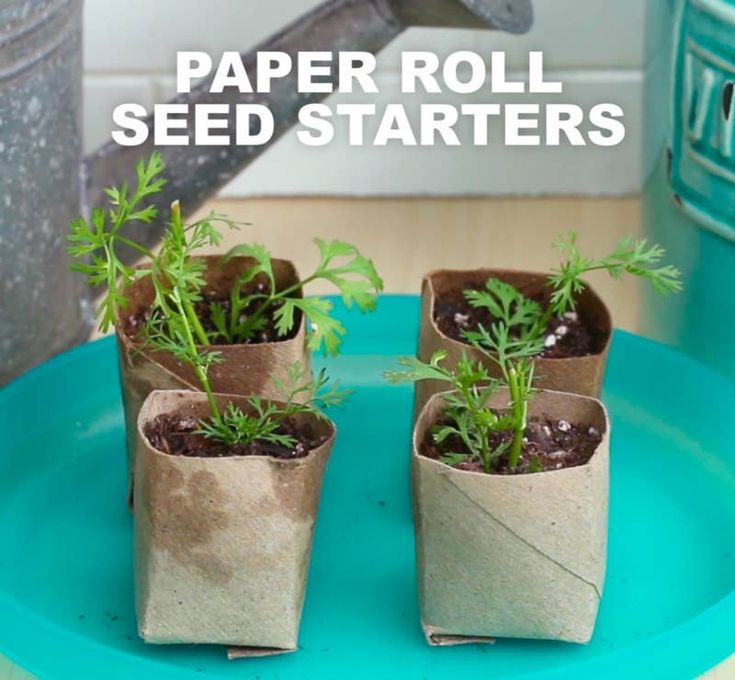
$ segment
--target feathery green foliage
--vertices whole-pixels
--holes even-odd
[[[589,272],[603,270],[615,279],[619,279],[625,274],[636,276],[648,282],[661,294],[679,293],[682,289],[679,270],[672,266],[660,264],[666,252],[658,245],[649,245],[646,240],[635,241],[628,237],[621,239],[612,253],[598,259],[587,258],[580,254],[575,231],[570,232],[554,240],[554,247],[565,255],[564,262],[548,276],[548,286],[551,292],[550,303],[544,310],[537,302],[526,297],[513,286],[494,278],[487,280],[484,290],[465,290],[464,295],[469,304],[476,308],[485,308],[508,332],[519,343],[530,343],[537,347],[537,354],[543,350],[542,338],[552,317],[558,317],[576,309],[577,298],[586,287],[582,277]],[[476,341],[483,341],[475,336]],[[491,328],[490,336],[494,335]]]
[[[333,305],[329,300],[319,297],[302,298],[294,295],[307,284],[320,280],[329,282],[339,291],[346,306],[356,305],[361,312],[374,311],[376,295],[384,288],[372,262],[351,245],[337,240],[327,242],[316,238],[315,243],[319,249],[320,261],[315,271],[294,285],[277,290],[270,253],[261,245],[237,245],[225,257],[225,262],[236,256],[254,257],[255,263],[232,285],[229,314],[219,305],[213,305],[213,318],[220,336],[231,344],[244,342],[265,325],[267,315],[272,315],[277,333],[282,337],[291,333],[297,321],[297,313],[303,314],[309,325],[308,347],[315,351],[321,350],[327,355],[337,355],[346,331],[342,324],[332,316]],[[265,291],[256,291],[248,295],[241,295],[242,286],[253,280],[258,274],[265,275],[267,282]],[[243,312],[254,304],[256,308],[242,320]]]
[[[304,314],[309,326],[309,348],[330,355],[337,355],[346,329],[333,315],[333,303],[322,297],[297,297],[306,285],[318,281],[326,281],[336,288],[348,308],[355,304],[362,313],[374,310],[377,294],[384,288],[372,262],[355,247],[339,240],[326,241],[315,239],[321,257],[313,274],[281,290],[277,289],[271,254],[261,244],[238,244],[223,257],[224,263],[237,256],[248,256],[255,262],[232,283],[227,311],[220,303],[212,303],[210,310],[214,330],[206,330],[194,313],[195,305],[202,300],[205,265],[195,254],[204,247],[220,245],[221,239],[220,225],[235,230],[240,224],[216,213],[187,226],[183,223],[178,202],[172,204],[172,215],[158,255],[120,233],[125,225],[134,221],[150,222],[159,215],[154,205],[143,205],[145,199],[161,191],[167,181],[162,176],[165,168],[161,155],[154,152],[148,161],[140,160],[136,167],[137,186],[131,194],[126,185],[105,189],[110,201],[108,209],[94,208],[90,222],[81,218],[71,222],[68,253],[77,259],[72,268],[85,274],[91,285],[105,285],[99,307],[100,329],[105,333],[114,322],[116,309],[125,308],[126,300],[118,288],[118,279],[125,287],[138,277],[151,276],[156,293],[152,311],[167,316],[171,301],[166,299],[175,280],[176,295],[180,297],[198,343],[206,346],[221,340],[231,345],[246,342],[265,327],[269,316],[273,318],[277,334],[283,338],[292,332],[300,314]],[[123,263],[115,250],[118,245],[131,247],[147,259],[142,268],[134,270]],[[265,279],[265,286],[247,292],[247,285],[259,276]]]
[[[620,240],[613,252],[604,257],[597,259],[588,258],[581,255],[577,245],[577,236],[573,230],[560,237],[559,235],[552,246],[564,254],[565,259],[558,269],[553,270],[549,282],[552,292],[550,309],[552,314],[560,316],[576,307],[576,298],[584,289],[585,285],[581,277],[590,272],[604,269],[613,279],[619,279],[626,273],[640,278],[648,282],[661,294],[677,293],[683,290],[679,270],[671,265],[660,266],[661,261],[665,255],[665,250],[657,244],[649,245],[645,239],[636,241],[629,237]]]
[[[223,442],[229,446],[250,443],[257,440],[271,443],[286,447],[293,447],[297,441],[291,436],[278,431],[284,419],[297,415],[309,413],[324,419],[322,409],[340,406],[349,395],[349,391],[340,389],[339,384],[329,385],[329,380],[323,369],[316,378],[298,362],[288,369],[285,381],[278,380],[284,396],[284,404],[279,404],[256,397],[251,397],[248,402],[252,410],[252,414],[246,412],[229,402],[225,410],[200,423],[200,433],[208,438]],[[301,397],[301,401],[296,401],[297,396]]]
[[[222,307],[211,309],[215,332],[207,331],[195,310],[202,301],[205,284],[205,262],[195,254],[204,247],[220,245],[221,235],[218,226],[238,229],[238,223],[216,213],[186,226],[178,201],[171,205],[171,218],[164,233],[161,248],[157,254],[123,235],[124,226],[135,221],[149,223],[159,215],[154,205],[144,205],[145,199],[159,192],[165,184],[164,163],[157,152],[136,164],[136,188],[131,192],[126,185],[106,189],[110,207],[93,209],[90,221],[79,218],[70,224],[68,253],[78,260],[71,268],[86,275],[90,285],[103,287],[98,312],[101,331],[107,331],[127,302],[120,290],[136,280],[149,276],[155,294],[150,312],[138,338],[145,347],[166,351],[193,368],[208,401],[209,418],[200,423],[201,434],[229,445],[246,444],[257,439],[286,446],[295,444],[293,438],[278,431],[283,420],[303,412],[323,417],[320,410],[341,404],[348,394],[337,385],[331,386],[324,370],[316,377],[296,363],[277,384],[285,396],[282,405],[255,397],[250,399],[250,414],[230,403],[222,411],[217,404],[209,377],[210,368],[221,360],[221,353],[211,347],[219,335],[240,343],[265,324],[265,314],[273,314],[279,334],[286,335],[295,324],[295,309],[299,309],[312,324],[311,347],[324,346],[327,352],[336,354],[345,329],[328,314],[333,307],[327,300],[291,298],[305,283],[321,278],[333,282],[348,305],[354,303],[365,312],[375,307],[375,293],[383,287],[371,262],[350,245],[335,241],[328,244],[317,240],[322,256],[317,272],[286,290],[277,291],[269,252],[259,245],[236,246],[227,257],[245,253],[257,263],[235,282],[230,294],[231,314],[229,321]],[[116,249],[122,244],[145,256],[144,264],[136,270],[124,264]],[[270,282],[268,294],[245,295],[242,288],[260,274]],[[261,302],[257,314],[248,316],[243,329],[239,318],[255,298]]]
[[[448,422],[434,427],[431,434],[435,443],[439,444],[456,435],[468,451],[447,452],[442,458],[443,462],[452,465],[469,460],[479,461],[486,472],[490,472],[495,461],[509,450],[513,442],[507,440],[495,448],[490,445],[490,435],[495,432],[514,431],[516,427],[521,427],[517,412],[511,408],[507,413],[500,414],[486,405],[487,400],[503,385],[502,381],[492,378],[481,362],[473,362],[463,353],[454,371],[444,368],[442,364],[446,358],[446,352],[438,351],[432,357],[429,363],[425,363],[414,357],[402,357],[398,362],[402,368],[385,372],[384,376],[389,383],[397,384],[428,379],[445,381],[451,391],[443,395],[446,405],[444,416]]]
[[[79,217],[70,223],[70,234],[67,238],[70,243],[66,252],[78,260],[71,266],[72,270],[85,274],[91,286],[104,286],[102,297],[98,306],[99,328],[105,333],[114,322],[116,309],[125,307],[126,299],[118,292],[118,279],[122,279],[124,285],[130,284],[134,276],[134,271],[122,262],[116,252],[117,245],[127,245],[143,255],[152,256],[147,249],[128,239],[120,233],[123,227],[130,222],[139,221],[149,224],[157,215],[157,209],[153,205],[141,206],[144,199],[159,192],[167,181],[160,176],[165,166],[159,154],[153,153],[147,163],[141,159],[135,167],[137,183],[132,194],[126,184],[105,189],[110,203],[108,209],[94,208],[89,220]]]

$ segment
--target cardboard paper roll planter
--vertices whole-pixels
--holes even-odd
[[[125,420],[131,491],[135,449],[137,444],[137,417],[144,400],[154,389],[200,389],[194,369],[171,353],[147,347],[138,334],[142,321],[147,318],[154,299],[154,290],[150,276],[135,281],[122,292],[126,303],[118,310],[115,324]],[[209,368],[209,377],[214,391],[222,393],[246,395],[256,394],[265,398],[276,399],[283,396],[274,382],[290,366],[296,362],[309,367],[310,353],[307,348],[303,315],[297,311],[298,318],[292,331],[282,338],[272,331],[263,340],[236,344],[216,344],[215,348],[220,354],[220,360]],[[198,258],[206,264],[203,294],[205,299],[227,300],[233,284],[257,264],[253,257],[235,257],[224,263],[220,255]],[[299,276],[292,263],[285,260],[272,259],[272,268],[278,291],[298,284]],[[255,286],[264,284],[262,274],[254,282]],[[206,316],[206,304],[200,305]],[[295,294],[302,297],[300,287]]]
[[[604,302],[581,278],[585,273],[603,269],[616,278],[625,273],[648,279],[659,292],[677,292],[681,287],[678,270],[669,266],[657,266],[664,254],[659,246],[623,239],[610,255],[596,260],[585,258],[578,251],[575,234],[571,233],[555,241],[555,246],[565,254],[565,260],[550,274],[494,269],[433,271],[423,279],[418,357],[425,362],[439,349],[447,352],[447,366],[455,365],[463,352],[484,363],[492,375],[498,375],[497,366],[477,349],[483,342],[481,329],[491,330],[491,325],[499,323],[507,327],[511,339],[538,342],[535,362],[538,387],[596,397],[600,394],[612,331],[610,312]],[[414,415],[418,413],[430,396],[443,389],[441,383],[425,380],[416,386]],[[474,342],[467,334],[475,334]]]
[[[488,279],[494,278],[511,285],[533,300],[546,296],[548,274],[489,269],[467,271],[455,270],[439,270],[427,274],[423,281],[422,287],[418,358],[427,361],[438,350],[447,350],[449,362],[455,363],[464,351],[473,358],[481,359],[483,355],[461,338],[462,331],[472,328],[471,305],[464,300],[463,290],[481,290]],[[572,318],[581,321],[580,327],[589,328],[589,353],[581,356],[559,356],[548,349],[536,360],[539,387],[597,397],[600,393],[612,331],[611,317],[607,306],[591,288],[585,288]],[[416,415],[432,395],[447,388],[434,381],[423,381],[416,384]],[[491,362],[485,363],[495,373]]]
[[[524,474],[488,474],[470,469],[458,469],[423,454],[428,432],[440,420],[445,404],[441,395],[434,395],[421,412],[414,430],[412,464],[415,512],[417,569],[422,627],[430,645],[446,645],[508,637],[587,642],[593,633],[605,575],[608,502],[608,457],[609,427],[604,407],[598,400],[543,390],[530,401],[530,417],[593,428],[601,437],[587,463],[562,469]],[[491,397],[489,405],[504,408],[508,397],[500,392]]]
[[[271,446],[279,455],[176,455],[159,435],[172,415],[181,422],[196,421],[209,415],[205,393],[181,391],[154,391],[148,396],[139,414],[135,493],[135,559],[136,607],[140,636],[151,643],[212,643],[247,648],[230,651],[233,656],[292,650],[296,648],[310,553],[323,472],[335,435],[331,422],[303,412],[292,419],[313,444],[311,450],[298,449],[298,457],[289,457],[282,447]],[[221,410],[230,402],[250,415],[254,412],[246,397],[214,395]]]

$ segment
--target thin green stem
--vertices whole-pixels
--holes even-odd
[[[470,387],[465,386],[462,397],[469,410],[472,423],[481,423],[480,411],[484,405],[479,403],[479,395]],[[486,472],[490,471],[491,462],[490,455],[488,437],[488,431],[483,427],[478,428],[478,440],[480,451],[479,450],[482,465]]]
[[[320,272],[316,272],[300,281],[272,294],[272,299],[281,299],[288,296],[318,278]]]
[[[221,419],[221,415],[212,390],[206,370],[200,366],[196,366],[196,370],[197,376],[204,390],[207,397],[208,405],[212,419],[212,420],[217,421]]]
[[[200,345],[208,346],[211,344],[208,336],[191,304],[187,303],[183,303],[183,307],[187,317],[193,328]]]
[[[523,438],[527,423],[527,404],[521,387],[517,370],[511,366],[508,371],[508,384],[510,392],[511,402],[511,408],[513,415],[513,437],[508,460],[508,464],[511,469],[515,468],[519,464],[522,448]]]
[[[144,255],[152,260],[155,259],[155,255],[148,249],[141,245],[125,237],[116,234],[114,237],[115,240],[129,247],[142,255]]]
[[[191,303],[187,299],[179,297],[178,304],[194,330],[199,345],[208,346],[211,344],[208,335],[204,329]],[[171,225],[174,233],[183,236],[184,230],[182,220],[180,201],[176,200],[171,205]],[[174,282],[170,282],[174,287]]]
[[[203,389],[206,394],[211,416],[213,420],[220,420],[220,414],[208,376],[207,371],[200,362],[201,358],[192,331],[179,290],[175,286],[172,290],[172,297],[179,310],[189,351],[193,360],[192,364]]]

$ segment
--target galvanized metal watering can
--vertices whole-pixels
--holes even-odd
[[[653,57],[647,80],[647,139],[645,147],[657,160],[647,182],[643,197],[645,234],[665,246],[671,259],[681,268],[686,287],[682,296],[661,298],[646,291],[642,330],[687,352],[735,379],[735,126],[735,51],[735,0],[658,0],[657,15],[651,15],[648,28],[649,45],[661,50]]]
[[[152,145],[122,148],[111,142],[83,160],[81,152],[82,0],[0,0],[0,385],[40,361],[86,338],[92,325],[92,303],[79,276],[69,273],[64,241],[68,222],[100,201],[102,187],[130,179],[135,161],[152,150]],[[300,51],[317,50],[357,50],[376,53],[409,26],[433,26],[498,29],[516,33],[527,31],[532,21],[531,0],[329,0],[243,57],[246,64],[254,64],[256,50]],[[179,197],[188,212],[196,209],[207,197],[230,180],[267,147],[186,147],[162,148],[171,181],[158,199],[162,207]],[[295,124],[300,106],[325,95],[295,95],[297,76],[283,80],[271,94],[250,96],[248,102],[269,104],[275,118],[274,141]],[[211,95],[206,82],[178,100],[188,102],[235,102],[242,96],[235,92]],[[146,226],[131,236],[153,245],[159,237],[157,228]]]

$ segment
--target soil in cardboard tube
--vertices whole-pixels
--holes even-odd
[[[565,358],[586,356],[603,352],[608,334],[602,329],[592,327],[578,312],[570,312],[561,317],[554,317],[549,321],[546,331],[546,346],[540,356],[546,358]],[[486,308],[473,308],[464,297],[463,290],[468,289],[482,290],[484,287],[471,285],[442,293],[435,298],[434,319],[441,332],[455,340],[466,343],[462,331],[474,330],[480,325],[486,328],[490,328],[495,319]],[[544,308],[549,304],[548,295],[533,295],[521,288],[520,292],[539,303]]]
[[[504,475],[522,474],[534,471],[552,471],[584,465],[590,460],[601,441],[602,435],[596,428],[585,424],[574,424],[564,420],[545,418],[530,418],[524,437],[521,458],[517,467],[509,469],[507,455],[502,455],[495,460],[490,474]],[[425,437],[420,450],[421,455],[437,460],[449,453],[466,453],[467,449],[460,438],[456,436],[449,437],[439,445],[434,442],[430,428]],[[457,469],[475,472],[486,472],[479,461],[466,460],[451,466]],[[493,433],[489,439],[491,450],[512,439],[512,432]]]
[[[229,292],[225,293],[205,289],[202,293],[203,300],[196,304],[196,313],[203,327],[212,338],[212,345],[223,345],[227,344],[225,339],[214,336],[215,329],[211,314],[212,305],[217,304],[221,306],[228,320],[231,306]],[[299,329],[301,321],[300,316],[301,312],[296,309],[294,326],[288,334],[280,336],[276,330],[272,311],[263,315],[265,325],[254,332],[251,337],[241,344],[256,344],[283,341],[295,337]],[[150,309],[144,309],[136,313],[129,315],[125,320],[124,330],[129,337],[135,338],[144,326],[150,315]],[[264,282],[257,279],[242,288],[242,294],[246,295],[267,290]],[[249,316],[255,312],[263,300],[256,300],[244,309],[239,318],[240,323],[245,322]]]
[[[299,426],[291,419],[285,419],[277,433],[288,435],[297,441],[291,448],[264,441],[257,440],[249,444],[229,446],[196,433],[200,426],[200,421],[196,418],[173,413],[159,415],[144,427],[144,432],[151,446],[164,453],[180,456],[214,458],[244,456],[267,456],[284,460],[303,458],[312,450],[324,443],[326,437],[316,435],[309,426]]]

